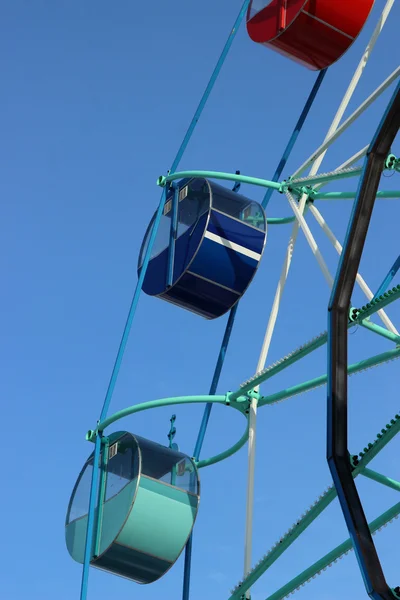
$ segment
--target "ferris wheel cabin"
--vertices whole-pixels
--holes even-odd
[[[176,561],[186,544],[196,519],[200,496],[198,472],[192,459],[179,452],[126,432],[117,432],[109,436],[109,443],[103,447],[100,464],[103,474],[100,478],[99,492],[95,515],[95,529],[97,533],[97,542],[90,565],[143,584],[154,582],[165,574]],[[84,562],[90,488],[93,468],[93,453],[82,469],[71,496],[66,519],[66,544],[71,557],[80,564]]]
[[[246,291],[256,272],[263,253],[266,239],[266,216],[260,204],[204,178],[182,179],[167,195],[163,213],[143,284],[143,291],[149,295],[161,298],[209,319],[217,318],[233,307]],[[138,269],[139,274],[142,267],[144,254],[150,237],[155,217],[154,215],[147,230],[140,253]]]
[[[374,4],[374,0],[252,0],[249,6],[247,16],[247,30],[251,39],[313,70],[321,70],[327,68],[339,59],[350,47],[361,31]]]

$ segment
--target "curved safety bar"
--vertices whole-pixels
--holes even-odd
[[[296,216],[289,216],[287,217],[273,217],[267,218],[267,224],[270,225],[280,225],[292,223],[296,220]]]
[[[113,423],[127,416],[146,410],[167,406],[195,403],[215,403],[233,407],[245,416],[248,422],[245,412],[248,399],[245,395],[233,402],[229,400],[229,395],[213,395],[174,397],[155,400],[133,405],[115,413],[100,423],[95,430],[89,430],[86,435],[86,441],[95,442],[98,433],[103,433],[105,429]],[[209,458],[196,463],[198,468],[206,467],[221,461],[237,452],[246,442],[248,438],[248,423],[245,431],[241,438],[231,447],[221,453]]]
[[[358,270],[380,180],[391,145],[400,127],[400,84],[398,84],[369,148],[352,213],[328,308],[328,350],[329,354],[327,432],[327,459],[349,532],[352,540],[368,594],[372,599],[391,600],[397,597],[386,582],[382,568],[353,478],[348,449],[347,367],[348,363],[347,351],[348,347],[347,328],[351,298]]]
[[[166,176],[160,176],[157,180],[157,185],[164,188],[166,184],[175,180],[193,177],[200,177],[205,178],[226,180],[244,183],[272,189],[281,192],[282,188],[280,183],[258,178],[238,174],[234,174],[222,172],[196,170],[191,171],[185,171],[173,173]]]
[[[247,424],[246,429],[244,433],[240,439],[233,446],[229,448],[225,451],[213,457],[196,462],[196,465],[198,469],[210,466],[219,462],[231,456],[235,453],[245,445],[248,439],[249,431],[249,420],[247,417]]]
[[[175,180],[193,177],[202,177],[206,178],[226,180],[254,185],[271,189],[282,193],[282,185],[276,182],[252,177],[239,174],[233,174],[221,172],[207,171],[200,171],[186,171],[178,172],[164,176],[160,176],[157,180],[157,185],[164,188],[168,182],[169,183]],[[287,217],[273,217],[267,218],[267,224],[272,225],[280,225],[292,223],[296,220],[296,216],[289,216]]]

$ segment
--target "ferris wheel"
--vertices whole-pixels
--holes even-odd
[[[400,126],[400,66],[395,69],[344,121],[343,117],[395,2],[387,0],[331,124],[320,146],[285,180],[281,175],[329,69],[351,46],[371,16],[374,0],[355,0],[351,3],[326,0],[245,0],[170,170],[156,180],[162,191],[160,201],[144,235],[137,266],[138,280],[98,423],[85,437],[95,446],[78,477],[68,505],[65,530],[67,548],[72,558],[83,566],[80,600],[87,599],[90,565],[141,584],[151,584],[167,574],[184,551],[183,600],[189,600],[192,545],[200,499],[200,470],[230,458],[243,447],[248,445],[247,501],[243,575],[227,597],[231,600],[251,598],[251,588],[337,497],[350,537],[276,591],[268,600],[286,598],[354,548],[367,593],[372,599],[400,600],[400,582],[387,582],[372,535],[400,515],[400,502],[369,523],[354,481],[359,474],[400,492],[400,483],[369,468],[369,464],[400,431],[399,413],[357,455],[350,452],[348,440],[348,375],[400,358],[400,334],[385,308],[400,297],[400,285],[392,286],[400,264],[400,255],[389,268],[382,266],[381,283],[374,292],[359,271],[375,200],[400,198],[400,189],[381,190],[382,174],[399,177],[400,159],[392,148]],[[178,171],[178,166],[242,22],[245,18],[249,40],[298,63],[298,67],[319,72],[271,181],[237,173],[198,170]],[[327,388],[327,461],[334,482],[255,565],[252,553],[256,426],[259,409],[326,384]],[[196,395],[194,389],[185,397],[168,397],[130,406],[108,417],[111,400],[141,292],[193,313],[193,318],[209,320],[226,317],[226,326],[208,395]],[[241,297],[252,293],[251,285],[268,250],[269,230],[286,232],[291,229],[276,290],[255,371],[235,391],[216,393]],[[296,244],[301,231],[330,289],[327,330],[272,364],[266,364],[277,320],[286,318],[280,308]],[[193,452],[182,452],[174,442],[176,416],[172,416],[168,447],[121,429],[110,431],[110,427],[127,416],[155,408],[199,403],[206,405]],[[377,99],[392,87],[391,96],[372,139],[328,173],[319,171],[327,151]],[[220,405],[239,412],[244,418],[244,432],[235,444],[213,457],[199,458],[213,405]],[[262,393],[262,385],[323,346],[327,348],[328,366],[326,374],[267,395]],[[353,363],[348,360],[348,334],[358,326],[387,341],[388,349]],[[321,205],[329,200],[354,201],[344,240],[340,242],[324,217]],[[309,224],[317,224],[338,255],[337,272],[332,271]],[[286,198],[291,216],[268,217],[269,202],[274,193]],[[265,189],[261,203],[240,193],[241,183]],[[352,300],[356,287],[365,296],[365,304],[354,307]],[[356,190],[348,192],[341,188],[348,179],[356,183]]]

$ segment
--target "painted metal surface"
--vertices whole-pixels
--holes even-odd
[[[160,200],[158,217],[155,222],[147,250],[131,304],[107,390],[100,417],[100,421],[106,418],[123,357],[137,306],[152,246],[152,242],[157,232],[162,208],[165,202],[165,193],[163,189]],[[233,26],[230,30],[222,52],[218,59],[212,74],[205,89],[180,146],[174,159],[170,171],[175,172],[187,147],[213,88],[227,57],[240,25],[244,19],[250,0],[244,0]],[[89,505],[89,517],[87,531],[87,540],[81,582],[80,600],[86,600],[88,591],[88,583],[93,533],[95,497],[97,486],[96,474],[100,456],[100,449],[101,439],[97,436],[94,463],[96,468],[93,472]]]
[[[348,448],[348,398],[347,381],[348,345],[347,332],[351,297],[369,226],[375,201],[375,196],[390,148],[399,130],[400,124],[400,84],[398,84],[369,148],[346,236],[329,304],[328,335],[328,361],[327,444],[327,460],[363,578],[368,595],[375,600],[392,600],[396,597],[386,581],[382,568],[357,489],[354,483]]]
[[[339,59],[351,46],[361,31],[367,20],[375,0],[352,0],[352,2],[334,2],[330,0],[252,0],[247,13],[247,30],[251,39],[279,53],[312,70],[321,70],[327,68]]]
[[[260,575],[273,564],[283,551],[293,543],[299,536],[331,502],[337,494],[331,486],[312,506],[272,548],[240,586],[240,590],[244,591],[253,585]],[[98,431],[102,432],[110,425],[120,419],[132,414],[160,406],[175,405],[183,403],[202,402],[215,402],[237,408],[233,398],[241,393],[243,387],[239,392],[225,396],[214,396],[171,398],[143,403],[122,410],[108,418],[98,425]],[[379,433],[377,439],[359,454],[359,463],[353,472],[353,476],[360,475],[369,463],[400,431],[400,415],[396,415],[389,425]],[[325,384],[328,376],[324,375],[313,380],[283,390],[279,392],[260,399],[259,406],[270,404]],[[355,321],[350,322],[349,326],[374,314],[400,297],[400,285],[362,309],[356,311]],[[400,357],[400,348],[396,348],[349,366],[348,371],[349,375]],[[298,351],[292,352],[275,366],[267,369],[261,377],[264,381],[283,368],[288,367],[303,354],[302,346]],[[318,567],[314,565],[290,583],[290,588],[299,581],[319,573],[319,562]],[[379,519],[380,523],[387,522],[391,518],[395,518],[400,511],[396,505],[388,517],[386,513]],[[314,350],[318,348],[320,344],[314,340],[305,346],[308,354],[310,347]],[[236,450],[246,442],[247,438],[246,432],[241,442],[236,445]],[[216,456],[203,465],[199,464],[198,467],[216,463]],[[240,597],[240,591],[234,592],[231,599]],[[93,432],[88,432],[88,439],[94,441]],[[280,594],[273,594],[274,600],[281,600]],[[326,343],[326,334],[318,337]],[[226,452],[224,458],[232,455],[233,448],[230,452]],[[327,557],[332,558],[330,553]]]
[[[101,464],[105,470],[103,487],[94,514],[97,534],[96,549],[91,558],[90,564],[95,567],[140,583],[150,583],[162,577],[177,559],[185,546],[195,521],[199,503],[199,482],[196,466],[190,458],[174,449],[164,447],[126,432],[118,432],[111,435],[106,446],[107,459],[102,455]],[[90,483],[92,478],[94,453],[92,453],[79,476],[71,497],[66,520],[66,543],[68,551],[74,560],[80,563],[84,563],[88,514],[88,506]]]
[[[132,479],[115,497],[106,497],[105,479],[103,470],[108,461],[104,454],[104,450],[110,441],[102,435],[105,423],[114,421],[122,416],[157,406],[203,401],[208,403],[202,425],[207,422],[213,401],[237,408],[242,403],[240,410],[244,413],[243,407],[248,399],[247,393],[252,391],[249,386],[246,391],[242,388],[233,394],[228,393],[223,397],[190,397],[167,399],[149,402],[146,407],[139,405],[126,409],[107,419],[107,413],[125,346],[135,310],[142,283],[145,277],[146,263],[150,256],[151,244],[149,243],[144,264],[140,269],[140,275],[138,284],[129,314],[99,422],[93,437],[96,443],[93,458],[95,467],[92,471],[89,516],[84,514],[81,518],[83,525],[75,524],[75,530],[81,528],[80,538],[84,538],[87,530],[86,550],[80,543],[80,557],[84,556],[85,565],[83,573],[81,598],[86,597],[89,560],[96,561],[96,566],[124,576],[129,576],[135,571],[137,581],[157,580],[159,573],[165,572],[171,563],[171,557],[176,552],[177,548],[157,542],[161,556],[153,556],[149,550],[156,541],[157,532],[167,525],[160,521],[147,537],[147,529],[135,538],[136,527],[129,527],[128,523],[136,523],[137,519],[146,524],[149,514],[153,509],[159,514],[166,512],[171,500],[176,501],[183,497],[180,490],[176,494],[175,485],[176,466],[171,471],[171,483],[162,482],[140,471],[141,475]],[[332,487],[330,491],[323,495],[321,503],[309,513],[297,521],[290,530],[258,564],[257,569],[252,571],[241,585],[241,589],[234,592],[235,599],[247,591],[262,572],[266,570],[283,550],[288,547],[321,511],[321,506],[332,498]],[[224,49],[173,164],[172,174],[162,179],[171,181],[181,179],[174,172],[185,149],[221,67],[237,30],[236,26],[250,1],[246,1],[243,5],[236,23],[231,32]],[[386,485],[389,480],[380,475],[365,469],[365,464],[377,453],[400,428],[399,424],[400,416],[396,415],[385,432],[378,434],[379,440],[373,444],[368,444],[368,457],[360,453],[362,468],[357,467],[353,474],[363,473]],[[220,235],[218,229],[222,227],[217,213],[210,205],[207,225],[202,234],[203,241],[212,242],[235,252],[240,252],[236,246],[240,246],[237,241],[229,240]],[[326,382],[327,376],[321,377],[304,383],[260,399],[259,406],[276,402],[295,394],[313,388]],[[320,345],[321,338],[315,343],[307,344],[305,353],[301,352],[281,360],[277,366],[268,367],[258,374],[256,380],[252,378],[252,386],[257,385]],[[384,362],[399,356],[400,349],[396,348],[390,351],[349,366],[348,372],[352,373]],[[173,266],[175,262],[175,219],[171,220],[169,231],[168,258],[165,283],[167,287],[173,284]],[[280,0],[277,14],[279,34],[286,30],[291,7],[300,4],[295,0]],[[246,432],[233,447],[217,456],[197,463],[198,468],[210,465],[226,458],[243,446],[248,436],[248,427]],[[279,184],[259,179],[238,177],[236,180],[267,187],[268,191],[263,203],[267,202],[273,190],[282,191]],[[398,337],[367,321],[362,321],[362,317],[356,316],[357,322],[393,342],[398,343]],[[121,527],[114,521],[115,514],[124,514],[125,509],[120,507],[127,504],[132,505],[129,515]],[[307,576],[311,576],[318,568],[314,566],[285,588],[285,594]],[[223,268],[223,274],[228,284],[236,286],[240,289],[240,283],[234,279],[232,284],[232,272]],[[380,523],[398,514],[399,510],[396,504],[395,508],[381,517]],[[293,216],[270,220],[271,224],[280,224],[293,221]],[[374,94],[358,110],[357,114],[362,112],[378,95]],[[217,214],[217,231],[208,230],[208,225]],[[158,221],[162,218],[166,197],[163,196],[158,213]],[[393,301],[400,291],[396,289],[388,292],[388,301]],[[190,517],[191,505],[191,495],[188,502],[183,502],[188,512],[184,514]],[[252,257],[252,253],[257,254],[257,248],[246,247],[248,257]],[[106,518],[108,506],[113,506],[112,519]],[[268,599],[280,600],[282,589]],[[320,159],[327,149],[320,147],[317,152]],[[235,180],[233,177],[219,173],[219,178]],[[326,147],[335,139],[328,135],[325,143]],[[279,166],[280,170],[287,158],[286,150]],[[346,127],[355,119],[351,116],[344,124]],[[375,300],[382,306],[386,299],[379,298]],[[313,5],[322,5],[322,0],[314,0]],[[384,82],[386,88],[397,74],[393,73],[391,81]],[[163,489],[169,485],[170,495]],[[390,479],[390,485],[396,489],[396,485]],[[368,46],[369,55],[372,49],[371,42]],[[234,316],[237,303],[230,314]],[[162,487],[164,493],[159,494],[157,490]],[[375,313],[376,307],[370,306],[371,311]],[[198,267],[203,268],[204,264],[199,261]],[[381,19],[379,27],[382,28],[384,20]],[[157,228],[153,226],[153,239]],[[399,192],[391,192],[396,198]],[[351,8],[356,6],[358,2],[353,2]],[[116,528],[120,532],[114,537]],[[321,79],[325,72],[318,74]],[[130,501],[133,493],[134,504]],[[203,177],[213,177],[203,173]],[[102,497],[106,498],[103,507]],[[296,125],[294,136],[298,133]],[[276,174],[273,180],[280,178]],[[236,231],[231,231],[233,238]],[[326,199],[332,197],[327,193]],[[145,501],[140,502],[141,495]],[[365,67],[363,60],[361,69]],[[226,352],[226,347],[220,350]],[[159,505],[167,499],[164,505]],[[384,89],[381,85],[379,92]],[[349,197],[342,193],[342,197]],[[308,45],[304,44],[303,50]],[[387,6],[391,5],[389,0]],[[257,5],[255,0],[253,6]]]
[[[143,292],[161,298],[209,319],[220,317],[233,307],[243,295],[254,277],[263,253],[266,239],[266,218],[261,205],[220,185],[203,178],[182,179],[177,186],[177,191],[171,190],[167,194],[163,217],[143,284]],[[175,195],[178,195],[177,219],[175,240],[173,262],[171,266],[171,225]],[[147,240],[152,227],[150,222],[143,244],[139,260],[139,275],[143,256],[147,248]]]

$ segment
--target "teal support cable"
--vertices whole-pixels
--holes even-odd
[[[80,596],[81,600],[86,599],[87,595],[89,574],[90,562],[92,557],[93,541],[93,535],[95,523],[95,505],[97,493],[100,456],[101,451],[102,439],[101,435],[97,435],[95,442],[95,446],[91,484],[89,501],[88,518],[86,533],[86,539],[84,557],[84,562],[82,574]]]
[[[128,315],[121,341],[100,415],[100,421],[104,420],[107,414],[125,350],[147,268],[151,251],[162,215],[162,211],[165,201],[165,190],[163,190],[154,224],[142,267]],[[215,68],[176,156],[172,164],[171,171],[175,171],[183,155],[192,135],[232,44],[234,38],[248,7],[250,0],[245,0]],[[97,485],[97,477],[100,455],[100,435],[96,441],[88,514],[88,525],[86,534],[85,557],[82,576],[80,600],[86,600],[87,596],[89,571],[93,538],[95,505]]]
[[[305,105],[274,175],[273,179],[274,183],[278,181],[285,165],[294,146],[298,136],[326,73],[326,70],[322,70],[319,74]],[[234,322],[237,304],[230,314],[214,375],[210,391],[210,395],[215,393],[221,371],[226,350]],[[184,576],[182,600],[189,600],[190,573],[192,548],[192,534],[187,543],[185,554]],[[211,411],[212,405],[208,404],[205,409],[195,449],[194,455],[197,461],[198,459],[204,439]],[[273,192],[272,187],[266,191],[262,205],[265,209]],[[244,16],[243,8],[248,6],[249,2],[245,2],[239,16],[240,20],[237,26],[240,24]],[[292,222],[293,218],[287,222]],[[233,30],[235,32],[235,25]]]
[[[147,248],[134,294],[117,354],[102,408],[99,421],[103,421],[107,414],[119,372],[134,316],[138,303],[143,282],[162,215],[165,202],[166,193],[166,189],[164,189],[159,205]],[[92,554],[93,542],[96,543],[93,539],[95,515],[95,509],[101,446],[101,437],[99,434],[96,439],[95,449],[93,463],[93,468],[89,502],[84,560],[81,584],[80,600],[86,600],[87,596],[89,571]]]
[[[212,90],[226,58],[238,29],[243,19],[249,4],[251,0],[245,0],[231,31],[208,84],[205,90],[187,131],[171,167],[170,171],[173,173],[176,169],[182,157]],[[158,224],[156,219],[160,220],[162,209],[165,199],[165,189],[160,202],[160,203],[147,250],[131,307],[128,316],[120,346],[101,414],[100,421],[104,420],[107,414],[109,405],[122,359],[137,303],[136,297],[140,292],[150,256],[151,246],[153,245]]]
[[[229,316],[219,354],[210,388],[209,395],[214,395],[217,388],[230,337],[233,327],[237,309],[239,304],[237,303],[231,310]],[[182,600],[189,600],[190,586],[191,558],[192,553],[193,532],[187,541],[185,552],[184,575]],[[208,403],[205,408],[202,419],[195,447],[194,452],[194,458],[198,462],[212,408],[212,403]]]
[[[232,331],[239,303],[238,301],[230,311],[214,372],[210,388],[209,395],[215,395],[217,389]],[[193,531],[190,535],[186,545],[185,552],[184,570],[183,585],[182,600],[189,600],[190,588],[191,563],[193,539]],[[204,440],[212,408],[212,403],[208,403],[205,408],[199,430],[194,451],[194,459],[198,462]],[[238,192],[240,187],[240,182],[236,182],[233,188],[233,192]]]
[[[389,285],[397,273],[400,268],[400,254],[394,263],[383,281],[379,287],[373,298],[373,300],[385,293]],[[400,192],[397,192],[399,195],[400,197]]]
[[[159,225],[161,220],[166,197],[166,188],[161,196],[153,227],[140,271],[139,277],[131,304],[121,340],[106,394],[99,420],[103,421],[106,417],[121,365],[132,324],[148,265]]]
[[[112,397],[128,339],[150,257],[151,250],[154,243],[165,200],[165,190],[162,195],[141,271],[130,308],[122,337],[108,387],[100,416],[100,421],[105,420]],[[171,167],[173,173],[178,165],[190,140],[199,119],[220,72],[237,32],[247,10],[250,0],[245,0],[232,29],[208,84]],[[90,563],[94,522],[95,501],[97,484],[96,477],[98,470],[100,455],[100,439],[95,449],[88,518],[88,526],[86,538],[85,559],[83,569],[81,591],[81,600],[87,600],[88,575]]]
[[[184,153],[193,133],[220,72],[241,23],[247,10],[250,0],[245,0],[234,24],[206,88],[175,158],[169,172],[174,173]],[[165,190],[161,199],[158,213],[153,228],[142,269],[135,292],[134,299],[131,306],[114,368],[100,418],[101,422],[106,416],[120,365],[122,359],[137,303],[136,298],[140,293],[147,266],[150,256],[149,247],[153,244],[158,225],[156,222],[160,212],[160,219],[164,200]]]
[[[236,35],[238,29],[241,24],[251,0],[245,0],[236,19],[220,56],[198,106],[173,163],[171,168],[171,172],[175,171],[184,153],[192,135],[202,113],[208,99],[218,77]]]
[[[308,98],[304,106],[301,114],[297,122],[275,172],[271,181],[277,182],[280,178],[284,168],[285,167],[291,153],[310,110],[328,69],[324,69],[319,73]],[[269,189],[265,194],[262,203],[263,208],[266,208],[273,193],[273,189]]]
[[[102,437],[102,449],[99,479],[98,502],[97,530],[95,536],[95,540],[96,544],[93,553],[95,557],[99,556],[100,546],[100,542],[103,520],[103,506],[105,499],[107,479],[107,471],[109,452],[109,437]]]

